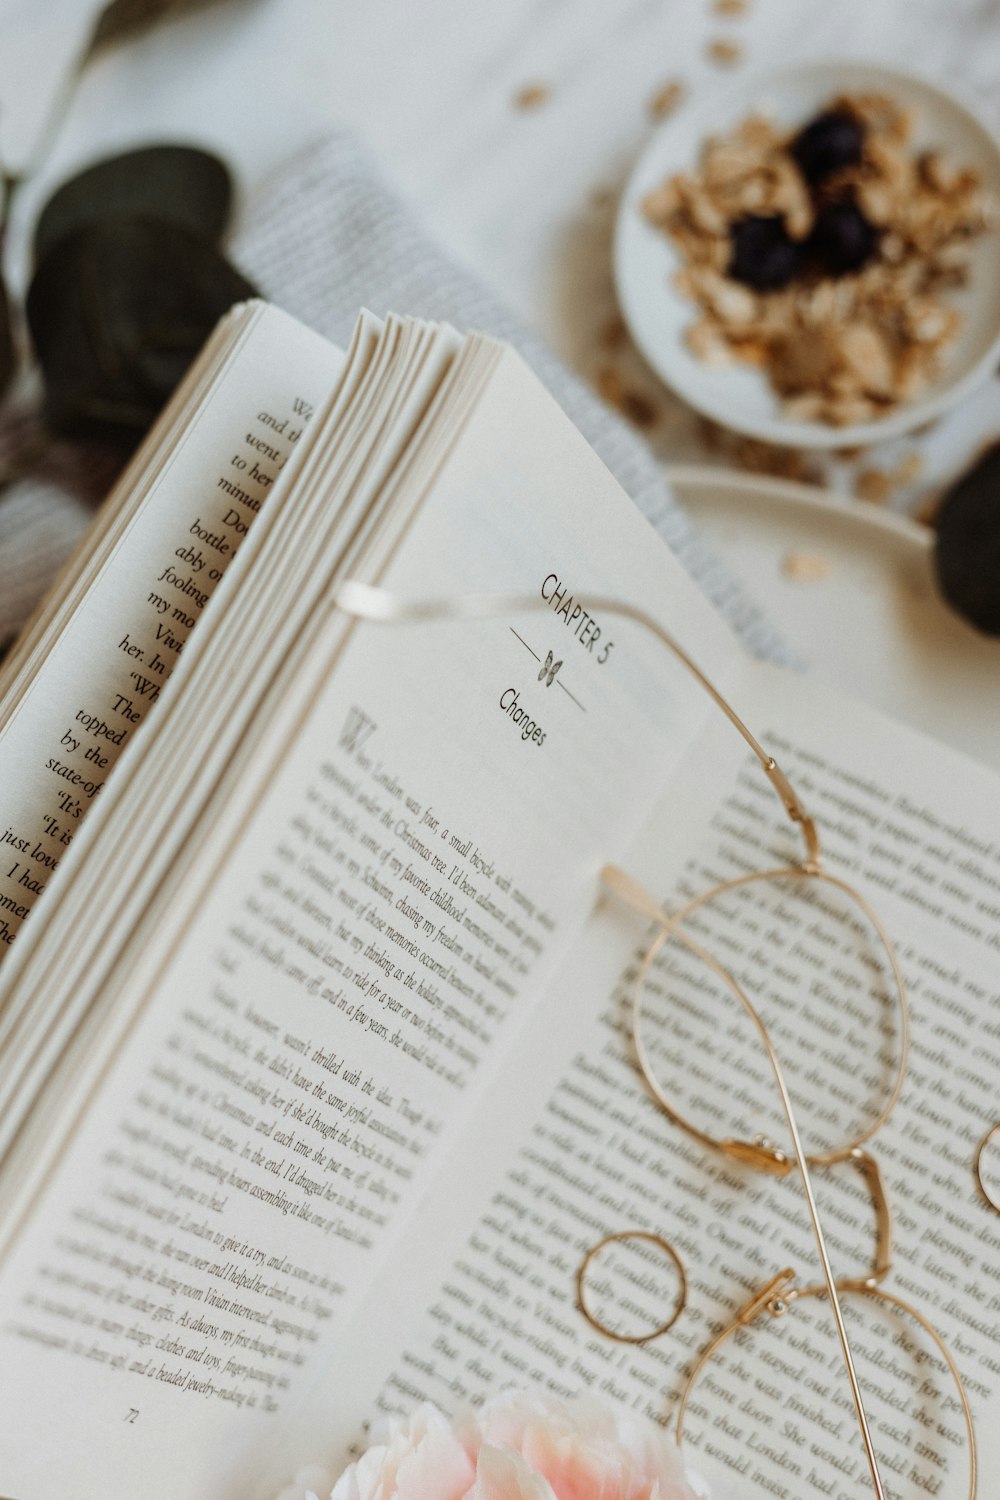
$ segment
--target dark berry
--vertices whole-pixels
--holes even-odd
[[[864,135],[864,127],[858,118],[846,110],[831,110],[816,117],[794,138],[789,148],[803,175],[810,184],[820,183],[828,176],[840,169],[860,164]]]
[[[782,216],[747,216],[730,225],[731,258],[728,268],[729,276],[759,291],[780,289],[788,284],[801,270],[804,258],[801,245],[789,237]]]
[[[809,247],[826,271],[835,276],[858,270],[874,257],[878,246],[878,233],[853,199],[848,198],[826,202],[819,207]]]
[[[981,631],[1000,636],[1000,445],[995,445],[986,452],[947,494],[937,513],[935,556],[937,576],[943,595],[953,607]]]

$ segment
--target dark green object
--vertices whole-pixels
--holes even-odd
[[[104,440],[131,451],[151,424],[218,321],[234,303],[256,295],[255,289],[208,240],[175,223],[120,219],[84,228],[60,239],[39,264],[27,295],[27,318],[45,382],[45,412],[48,425],[59,434]]]
[[[949,491],[939,509],[936,521],[935,565],[941,592],[954,608],[985,634],[1000,635],[1000,443],[990,448]]]
[[[48,201],[36,225],[34,247],[36,265],[41,262],[59,241],[86,227],[126,219],[150,219],[177,225],[216,243],[227,225],[232,201],[232,182],[227,168],[219,158],[201,149],[179,145],[153,145],[101,160],[63,184]]]
[[[13,377],[17,367],[17,355],[13,337],[9,298],[5,284],[0,279],[0,397],[5,392]]]
[[[212,4],[221,3],[221,0],[110,0],[98,18],[90,45],[91,53],[97,49],[131,39],[149,29],[162,19],[174,19]]]

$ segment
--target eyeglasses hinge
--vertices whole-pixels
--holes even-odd
[[[778,1273],[757,1292],[738,1315],[736,1321],[740,1325],[747,1326],[755,1321],[761,1312],[766,1310],[773,1316],[782,1316],[795,1296],[794,1284],[796,1277],[795,1271],[789,1267]]]
[[[767,1175],[783,1177],[789,1175],[793,1169],[793,1162],[783,1150],[764,1137],[758,1137],[751,1141],[746,1141],[730,1138],[724,1139],[720,1144],[722,1150],[729,1159],[750,1167]]]

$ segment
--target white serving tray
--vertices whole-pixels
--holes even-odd
[[[931,530],[891,511],[851,501],[813,486],[700,466],[682,466],[666,470],[674,491],[708,542],[819,678],[871,703],[1000,770],[1000,640],[984,637],[954,614],[940,598],[934,577]],[[797,556],[800,571],[828,569],[823,576],[802,578],[788,562]]]

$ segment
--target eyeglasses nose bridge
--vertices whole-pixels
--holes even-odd
[[[818,1161],[813,1161],[811,1165],[824,1167],[846,1162],[856,1167],[861,1174],[870,1195],[875,1215],[875,1254],[871,1268],[865,1276],[840,1276],[836,1282],[838,1291],[871,1292],[887,1276],[892,1267],[893,1237],[893,1218],[887,1190],[881,1168],[876,1158],[862,1147],[855,1146],[838,1155]],[[824,1284],[800,1288],[799,1297],[824,1297],[829,1294]]]

